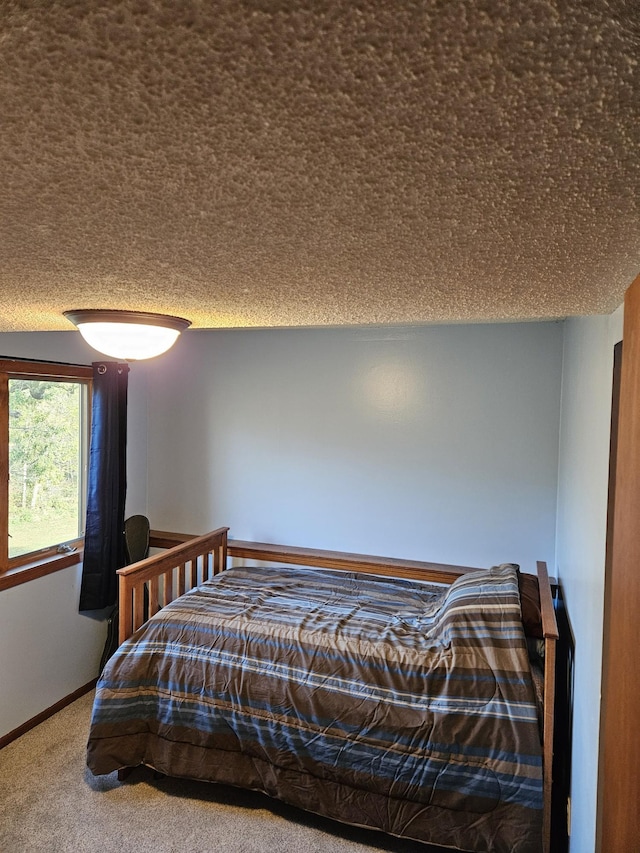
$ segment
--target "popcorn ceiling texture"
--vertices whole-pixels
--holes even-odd
[[[640,270],[640,16],[635,2],[571,0],[395,0],[384,3],[367,0],[189,0],[140,0],[46,3],[0,2],[0,330],[70,329],[62,310],[94,306],[178,313],[204,328],[509,320],[611,312]]]

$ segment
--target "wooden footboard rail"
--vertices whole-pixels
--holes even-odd
[[[242,558],[257,561],[284,563],[349,571],[357,571],[447,584],[452,583],[458,576],[478,569],[477,568],[427,562],[397,559],[335,551],[288,546],[231,539],[228,544],[228,553],[230,557]]]
[[[175,540],[163,539],[156,533],[150,540],[151,547],[165,547],[169,550],[118,570],[119,580],[119,643],[124,642],[151,616],[164,606],[190,589],[202,583],[225,568],[227,559],[227,526],[175,545]]]

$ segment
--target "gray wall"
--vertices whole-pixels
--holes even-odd
[[[13,730],[95,678],[106,637],[106,623],[100,614],[78,613],[82,566],[76,565],[56,573],[0,592],[0,737]],[[100,357],[82,341],[77,331],[50,333],[0,333],[0,355],[87,364]],[[132,369],[129,383],[131,400],[129,422],[130,451],[128,465],[130,512],[146,512],[146,393],[144,376]]]
[[[554,563],[562,345],[562,325],[554,323],[360,329],[204,331],[187,333],[168,358],[143,366],[148,379],[148,508],[153,526],[198,533],[226,523],[234,537],[473,565],[515,561],[531,569],[539,558]]]
[[[65,697],[95,677],[106,636],[106,624],[78,611],[81,571],[81,564],[0,592],[0,736],[6,734]],[[91,354],[76,332],[39,334],[27,333],[0,333],[0,355],[86,363],[91,362]]]
[[[595,850],[595,839],[603,625],[603,610],[613,358],[613,347],[622,337],[622,308],[610,317],[572,318],[565,323],[563,384],[558,503],[557,564],[575,644],[573,743],[571,792],[572,804],[571,853]]]
[[[620,312],[612,318],[580,318],[565,323],[517,324],[413,328],[214,331],[188,332],[166,357],[130,368],[128,512],[147,512],[156,527],[199,533],[227,523],[236,537],[460,563],[489,564],[513,559],[529,569],[540,558],[556,569],[556,497],[558,501],[557,561],[577,642],[572,851],[593,850],[597,754],[611,368],[611,350],[622,326]],[[96,672],[104,638],[104,623],[77,613],[80,569],[75,567],[0,594],[0,735],[10,731],[87,682]],[[89,363],[98,357],[74,333],[0,334],[0,353]],[[558,467],[562,379],[561,454]]]
[[[559,571],[576,640],[572,852],[594,850],[612,345],[621,337],[622,311],[610,317],[577,318],[561,323],[404,328],[188,332],[167,357],[131,366],[129,407],[128,512],[148,512],[155,527],[200,532],[228,523],[237,537],[458,563],[488,564],[512,559],[530,568],[536,559],[545,559]],[[80,566],[0,593],[0,735],[7,733],[94,677],[104,641],[105,623],[77,613]],[[97,358],[76,333],[0,334],[0,354],[89,363]]]

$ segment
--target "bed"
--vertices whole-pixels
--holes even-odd
[[[96,776],[145,764],[164,774],[227,784],[262,791],[285,802],[343,822],[454,849],[479,853],[538,853],[549,849],[553,720],[553,677],[556,631],[547,567],[539,562],[537,580],[512,564],[476,569],[228,540],[226,527],[199,538],[156,532],[151,541],[167,550],[120,571],[120,645],[98,681],[89,737],[86,763]]]

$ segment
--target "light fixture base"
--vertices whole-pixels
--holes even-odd
[[[152,358],[168,350],[175,342],[180,333],[191,325],[190,321],[180,317],[146,312],[109,309],[76,309],[63,312],[64,316],[77,327],[87,343],[99,352],[112,357],[128,361]]]

